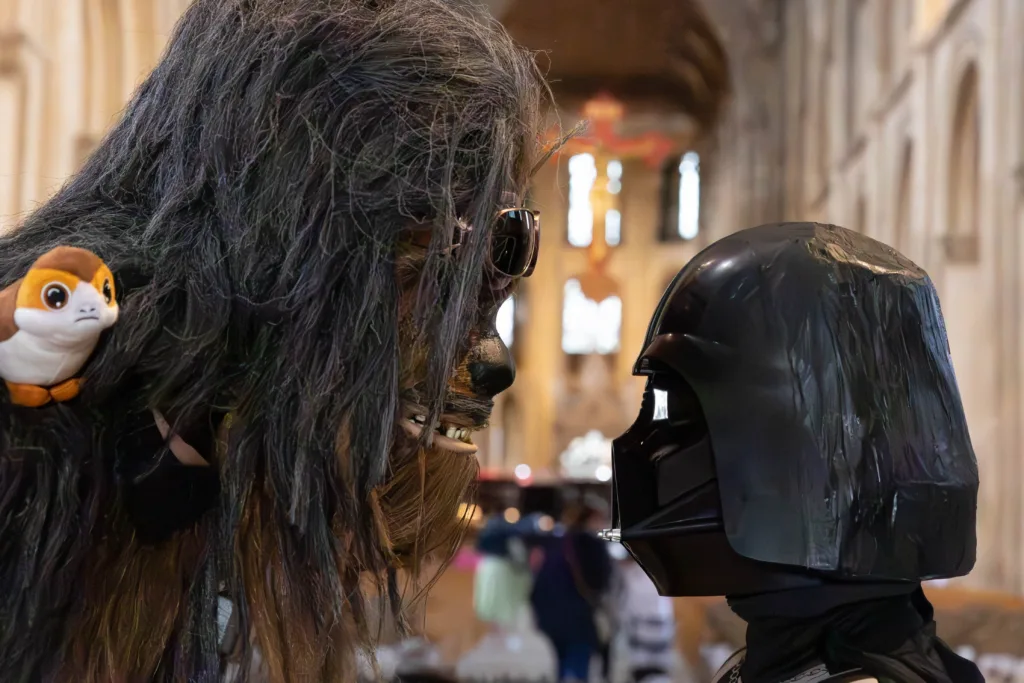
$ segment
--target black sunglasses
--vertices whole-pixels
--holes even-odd
[[[492,232],[490,256],[491,264],[499,273],[508,277],[529,277],[535,269],[539,252],[540,241],[539,212],[519,207],[502,210],[498,215]]]
[[[539,252],[539,212],[520,207],[516,207],[503,210],[497,214],[492,232],[490,251],[490,263],[494,270],[501,275],[514,278],[531,276],[535,268]],[[423,239],[413,239],[417,244],[424,247],[429,245],[430,227],[414,228],[415,235],[424,235]],[[464,235],[472,227],[463,227],[458,233],[452,246],[452,250],[460,246]]]

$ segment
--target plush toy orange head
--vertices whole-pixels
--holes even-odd
[[[24,277],[0,292],[0,377],[6,382],[11,401],[16,405],[38,407],[53,401],[62,402],[78,396],[80,382],[79,373],[96,347],[101,333],[117,321],[119,311],[111,272],[99,257],[87,250],[70,247],[57,247],[39,258]]]

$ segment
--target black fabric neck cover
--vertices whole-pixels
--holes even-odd
[[[819,586],[747,596],[729,596],[730,609],[747,622],[747,652],[740,673],[744,683],[773,683],[786,680],[821,661],[832,674],[856,668],[878,678],[905,683],[984,683],[984,678],[973,663],[958,656],[936,636],[932,607],[917,583],[830,583]]]

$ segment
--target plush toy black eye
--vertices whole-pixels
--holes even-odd
[[[66,305],[70,297],[68,289],[62,283],[50,283],[43,290],[43,302],[50,310],[60,310]]]
[[[102,293],[105,300],[107,304],[110,304],[113,298],[112,287],[109,279],[105,279],[102,286]]]

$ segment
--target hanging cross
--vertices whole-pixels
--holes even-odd
[[[633,137],[622,137],[617,130],[624,116],[624,105],[608,95],[602,94],[584,103],[581,116],[589,123],[586,133],[569,139],[553,156],[587,153],[593,155],[597,173],[589,197],[593,214],[592,237],[588,250],[588,270],[579,279],[584,292],[591,299],[599,302],[614,293],[618,286],[606,273],[606,267],[611,254],[606,237],[606,217],[609,210],[618,208],[618,194],[609,191],[608,163],[613,160],[623,161],[641,159],[651,168],[658,169],[673,152],[676,145],[670,137],[654,132],[649,132]]]
[[[618,134],[618,127],[624,117],[624,106],[609,95],[601,94],[585,103],[582,109],[582,118],[589,122],[588,130],[584,134],[570,138],[552,157],[567,154],[592,153],[596,159],[599,155],[621,160],[641,159],[651,168],[659,168],[672,153],[676,145],[670,137],[654,132],[649,132],[633,137],[624,137]]]

